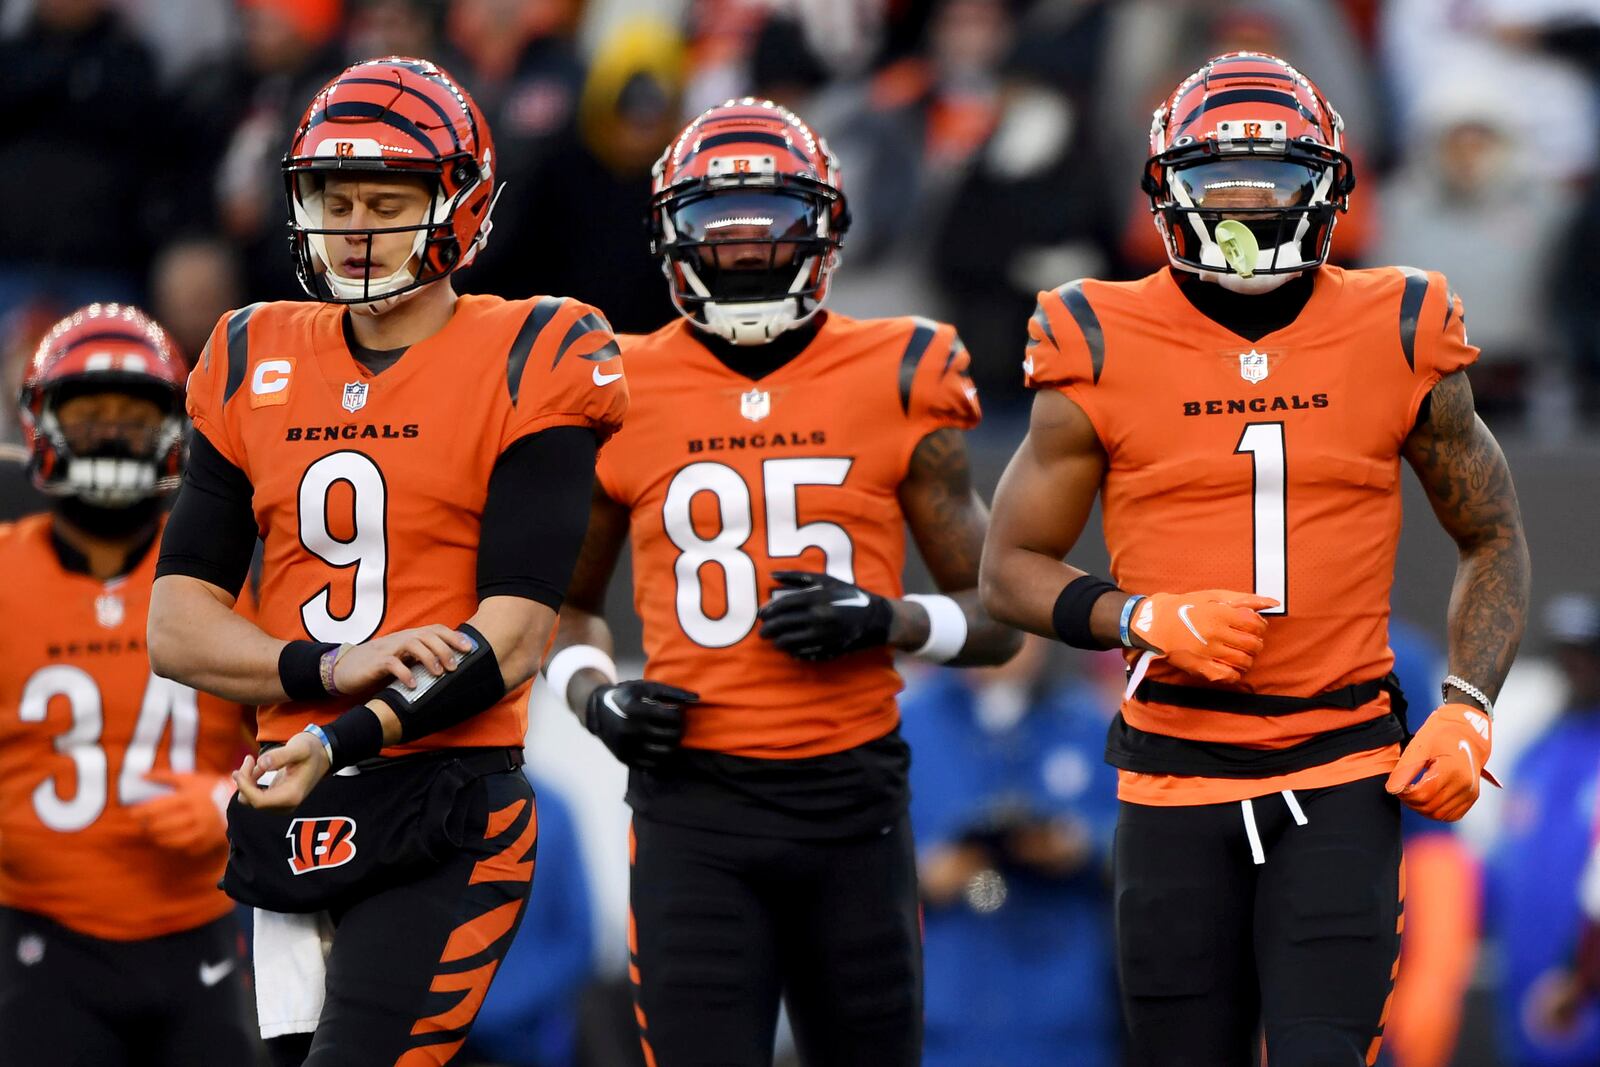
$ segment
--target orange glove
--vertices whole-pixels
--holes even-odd
[[[230,779],[220,776],[191,773],[155,772],[146,776],[149,781],[169,786],[171,791],[136,805],[133,810],[145,835],[161,847],[195,856],[207,854],[226,842],[226,807],[234,788]]]
[[[1205,590],[1181,594],[1161,593],[1150,595],[1138,604],[1129,629],[1179,669],[1217,683],[1239,682],[1263,647],[1267,622],[1257,612],[1277,606],[1277,601],[1257,595],[1225,590]]]
[[[1499,786],[1484,767],[1491,751],[1491,719],[1475,706],[1448,702],[1434,711],[1409,742],[1387,781],[1385,788],[1419,813],[1439,821],[1454,822],[1466,814],[1478,797],[1480,776]]]

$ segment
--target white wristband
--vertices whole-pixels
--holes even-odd
[[[617,668],[609,655],[595,646],[578,644],[565,647],[556,653],[546,664],[544,671],[547,682],[562,703],[567,704],[570,682],[578,671],[589,668],[599,671],[613,684],[618,680]],[[584,710],[574,708],[576,713]]]
[[[929,633],[926,642],[911,654],[920,658],[943,664],[956,657],[965,645],[968,634],[968,627],[963,609],[951,597],[940,595],[910,594],[902,599],[921,605],[928,615]]]

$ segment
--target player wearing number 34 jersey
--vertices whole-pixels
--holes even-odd
[[[312,302],[260,304],[231,312],[218,325],[188,383],[194,457],[163,543],[151,623],[151,657],[161,672],[259,706],[260,760],[245,759],[229,818],[231,849],[223,888],[255,909],[257,1013],[277,1064],[446,1063],[456,1055],[519,923],[532,879],[537,817],[521,764],[529,680],[547,643],[584,531],[596,450],[619,426],[628,400],[616,343],[597,309],[558,296],[515,300],[455,294],[452,275],[475,258],[488,234],[499,163],[483,115],[450,75],[426,61],[395,58],[356,64],[325,87],[311,103],[283,162],[297,267]],[[228,616],[258,534],[263,539],[258,625]]]
[[[806,1064],[905,1067],[921,1062],[921,960],[913,845],[906,813],[908,751],[897,731],[895,648],[939,662],[1000,663],[1016,651],[1019,635],[993,624],[976,605],[976,565],[988,516],[970,483],[962,432],[980,418],[965,349],[950,326],[920,319],[857,320],[820,310],[849,217],[834,160],[824,141],[799,118],[769,101],[739,100],[701,114],[668,149],[655,169],[654,232],[682,319],[622,345],[634,391],[628,429],[601,459],[590,524],[547,678],[631,771],[628,798],[633,810],[631,969],[646,1060],[664,1067],[769,1064],[781,990]],[[644,680],[618,682],[601,613],[606,582],[628,538],[647,657]],[[901,596],[908,526],[943,596]]]

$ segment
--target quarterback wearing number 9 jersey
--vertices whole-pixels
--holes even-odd
[[[583,534],[597,448],[618,428],[628,399],[615,340],[598,310],[558,296],[512,301],[454,293],[452,273],[474,259],[488,234],[498,161],[482,114],[451,76],[427,61],[395,58],[356,64],[314,97],[284,160],[298,274],[314,302],[260,304],[231,312],[217,326],[188,383],[194,456],[163,544],[150,625],[151,656],[158,672],[259,706],[260,760],[245,759],[229,815],[230,853],[223,888],[256,909],[256,992],[262,1029],[278,1064],[445,1063],[454,1057],[519,923],[531,882],[538,820],[521,764],[528,682],[546,646]],[[263,540],[258,625],[239,623],[224,611],[240,587],[257,535]]]
[[[634,811],[630,943],[639,1029],[646,1060],[664,1067],[769,1065],[781,990],[806,1064],[909,1067],[921,1061],[921,959],[913,844],[906,814],[908,751],[897,731],[895,648],[941,662],[1000,663],[1015,653],[1020,635],[995,625],[976,605],[976,565],[988,516],[970,483],[962,432],[980,419],[966,351],[950,326],[916,318],[857,320],[820,310],[848,219],[835,158],[812,128],[773,102],[743,99],[714,108],[693,121],[656,164],[655,237],[681,318],[647,336],[621,339],[634,389],[628,431],[601,458],[590,526],[546,677],[631,772],[628,799]],[[635,606],[644,623],[645,679],[618,683],[602,612],[606,581],[631,536]],[[943,595],[901,596],[907,526]]]
[[[1400,804],[1451,821],[1474,803],[1490,748],[1490,704],[1514,657],[1526,610],[1528,562],[1505,457],[1473,411],[1463,304],[1440,275],[1404,267],[1346,271],[1323,263],[1354,182],[1338,113],[1305,77],[1277,57],[1236,52],[1209,61],[1155,111],[1145,185],[1172,267],[1132,283],[1079,280],[1041,294],[1022,367],[1036,396],[1028,435],[1002,478],[983,566],[984,600],[997,617],[1084,648],[1124,647],[1131,676],[1107,745],[1122,799],[1115,853],[1119,971],[1133,1062],[1145,1067],[1249,1063],[1264,1025],[1267,1059],[1288,1064],[1373,1064],[1379,1049],[1401,931]],[[1389,604],[1400,525],[1401,457],[1414,469],[1459,553],[1443,706],[1410,738],[1388,643]],[[1114,584],[1063,564],[1099,494]]]

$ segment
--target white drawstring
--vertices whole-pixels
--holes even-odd
[[[1307,825],[1308,820],[1292,790],[1282,790],[1282,795],[1296,824],[1302,826]]]
[[[1254,815],[1252,800],[1246,799],[1241,802],[1243,818],[1254,864],[1262,866],[1265,862],[1265,855]]]

